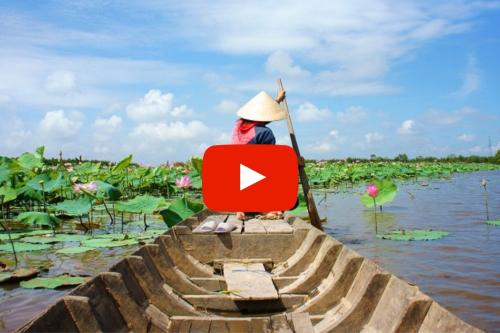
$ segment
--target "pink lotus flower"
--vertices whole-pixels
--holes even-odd
[[[189,174],[190,172],[190,170],[186,168],[186,169],[183,170],[184,175],[185,174]]]
[[[186,189],[190,189],[188,188],[192,187],[192,184],[189,176],[182,176],[181,178],[176,180],[176,185],[181,188]]]
[[[94,182],[90,182],[88,183],[76,183],[73,185],[73,189],[76,193],[80,193],[85,192],[93,193],[97,191],[97,184]]]
[[[369,196],[373,198],[377,197],[379,193],[379,190],[377,186],[373,184],[371,184],[367,186],[366,191]]]

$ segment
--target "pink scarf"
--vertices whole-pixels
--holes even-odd
[[[233,129],[232,138],[232,144],[246,144],[250,141],[255,137],[255,126],[261,123],[261,122],[245,120],[243,119],[238,119]]]

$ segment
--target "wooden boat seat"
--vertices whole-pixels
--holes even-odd
[[[224,276],[228,290],[233,298],[239,300],[259,300],[278,299],[278,294],[272,279],[270,273],[266,271],[262,263],[247,263],[229,262],[224,264]]]
[[[293,233],[293,227],[282,219],[276,220],[269,220],[251,219],[244,222],[236,218],[236,215],[213,215],[206,218],[200,223],[197,225],[192,225],[192,234],[214,234],[214,232],[206,232],[201,230],[201,225],[208,220],[215,220],[221,222],[225,222],[232,223],[238,227],[230,233],[235,234],[277,234],[282,233],[289,234]]]

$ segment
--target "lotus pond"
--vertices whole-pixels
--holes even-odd
[[[12,331],[67,291],[69,286],[80,283],[89,277],[107,269],[116,262],[173,225],[204,208],[200,197],[201,183],[201,159],[194,158],[186,163],[149,167],[133,164],[132,155],[115,164],[102,162],[50,163],[43,156],[44,150],[41,146],[36,152],[24,154],[16,158],[0,158],[0,204],[1,208],[0,257],[0,325],[0,331]],[[499,327],[500,271],[498,261],[500,228],[494,224],[500,214],[499,195],[500,173],[498,165],[471,163],[414,163],[392,162],[364,163],[308,162],[307,168],[321,215],[327,217],[326,231],[365,255],[377,261],[385,268],[416,283],[426,292],[469,322],[489,331]],[[361,196],[368,182],[377,182],[381,189],[377,204],[383,204],[383,211],[370,209],[370,200]],[[412,229],[430,229],[437,240],[429,242],[388,240],[384,233],[394,237],[418,239],[424,235]],[[485,223],[485,194],[489,199],[489,224]],[[481,187],[482,178],[488,179],[488,189]],[[16,281],[16,273],[25,276],[22,282]],[[301,214],[300,206],[295,213]]]

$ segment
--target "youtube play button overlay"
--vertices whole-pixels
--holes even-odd
[[[249,168],[242,164],[240,164],[240,191],[266,178],[266,177],[259,173]]]
[[[203,159],[202,178],[202,187],[204,203],[210,209],[215,211],[238,212],[263,212],[288,210],[295,205],[298,191],[298,164],[296,155],[291,147],[282,145],[217,145],[209,147],[205,152]]]

